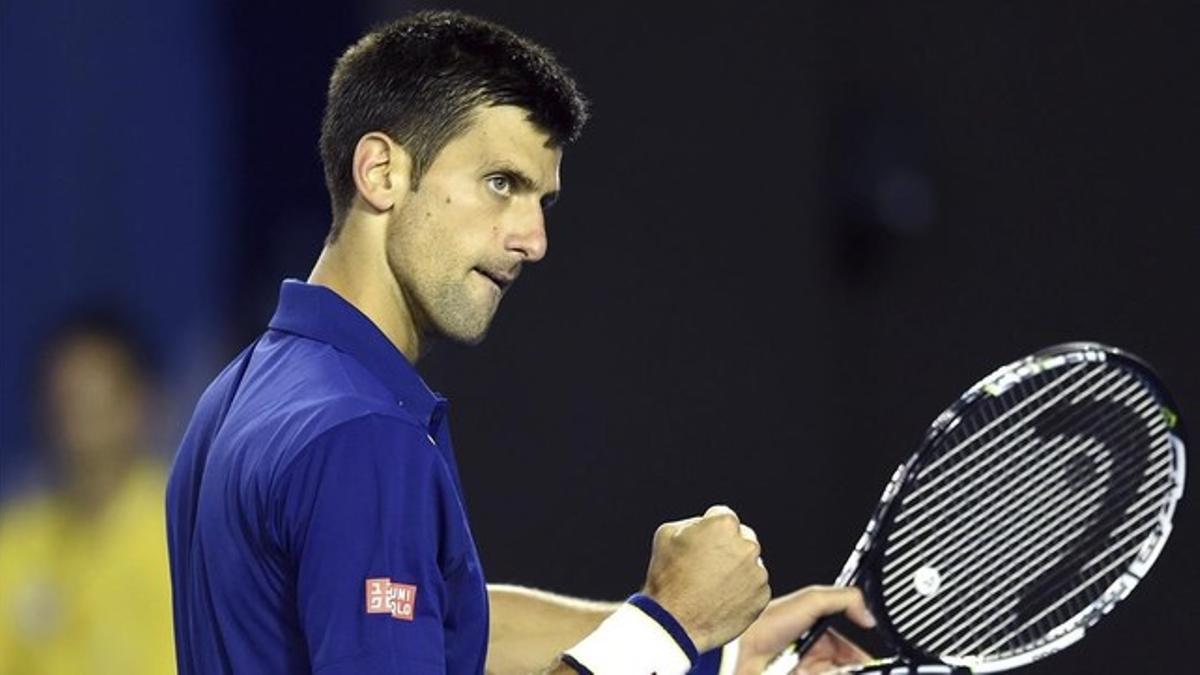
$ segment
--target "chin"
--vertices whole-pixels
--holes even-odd
[[[482,332],[465,335],[444,336],[449,340],[457,344],[464,346],[473,347],[482,343],[486,337],[486,330]]]
[[[441,338],[445,341],[460,345],[473,347],[483,342],[487,335],[489,326],[485,325],[481,327],[453,326],[442,326],[439,332]]]
[[[487,334],[495,314],[495,305],[488,306],[470,297],[459,297],[449,296],[438,302],[433,302],[426,305],[431,311],[425,312],[427,330],[442,341],[465,346],[475,346],[483,342]]]

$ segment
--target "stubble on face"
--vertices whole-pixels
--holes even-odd
[[[524,190],[502,197],[488,188],[488,177],[497,175],[496,165],[519,167],[526,174],[533,176],[544,191],[557,190],[557,172],[561,151],[548,147],[548,137],[526,120],[527,113],[518,109],[498,107],[481,110],[474,126],[440,152],[419,184],[390,214],[387,232],[386,253],[389,270],[419,334],[474,346],[484,339],[504,291],[527,259],[538,260],[544,250],[544,237],[536,255],[526,246],[544,233],[539,196]]]
[[[462,345],[473,346],[482,342],[498,305],[498,298],[483,302],[470,286],[471,262],[459,259],[460,253],[446,241],[451,233],[446,223],[427,207],[419,192],[394,212],[388,226],[387,261],[404,301],[410,309],[416,329],[425,336],[434,335]]]

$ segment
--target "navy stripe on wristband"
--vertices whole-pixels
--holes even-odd
[[[724,652],[722,648],[718,648],[701,654],[698,661],[693,664],[692,670],[689,671],[688,675],[718,675],[725,656]]]
[[[636,607],[662,626],[687,656],[691,664],[695,664],[700,656],[697,648],[680,623],[664,608],[650,597],[644,594],[638,593],[630,597],[627,602]]]
[[[594,675],[592,671],[582,664],[569,654],[564,653],[561,657],[562,662],[575,670],[580,675]]]

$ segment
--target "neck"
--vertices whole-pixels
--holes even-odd
[[[329,288],[366,315],[410,362],[415,364],[422,353],[426,339],[417,328],[408,299],[398,287],[387,263],[384,244],[368,245],[361,233],[364,228],[351,227],[348,222],[335,243],[326,244],[308,279],[308,283],[319,285]]]

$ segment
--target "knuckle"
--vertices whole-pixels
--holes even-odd
[[[761,546],[757,541],[743,539],[741,546],[743,547],[745,555],[751,558],[756,558],[762,553]]]
[[[827,593],[830,588],[829,586],[817,585],[809,585],[799,590],[796,594],[798,596],[810,598],[806,603],[821,597]]]
[[[730,513],[719,513],[708,517],[709,521],[728,531],[736,531],[739,524],[736,516]]]
[[[708,508],[705,513],[705,517],[714,517],[712,518],[722,517],[738,521],[738,518],[733,509],[726,505],[722,504],[717,504]]]

